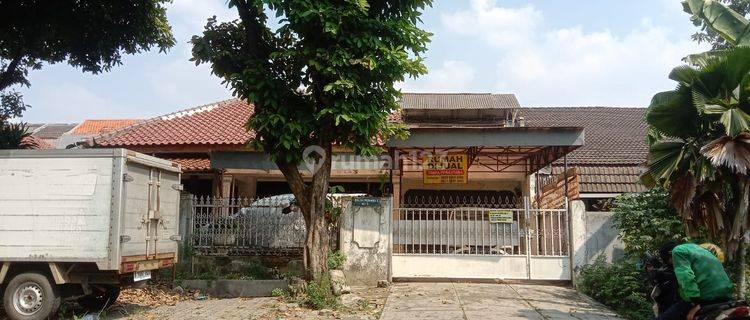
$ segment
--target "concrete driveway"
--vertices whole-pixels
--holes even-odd
[[[616,315],[605,307],[580,294],[571,288],[555,286],[539,285],[498,284],[446,283],[398,283],[393,285],[380,320],[413,319],[479,319],[483,320],[500,319],[617,319]]]

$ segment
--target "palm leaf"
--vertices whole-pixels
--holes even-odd
[[[717,167],[724,166],[737,173],[746,174],[750,168],[750,133],[743,132],[734,137],[730,136],[723,136],[710,142],[701,148],[700,152],[706,157],[711,160],[712,164]]]
[[[29,149],[36,148],[37,144],[31,137],[30,133],[28,133],[27,126],[24,124],[4,123],[6,124],[0,124],[0,149]]]
[[[685,143],[679,142],[657,142],[650,147],[649,154],[648,169],[641,177],[641,181],[646,184],[668,181],[673,172],[679,168],[680,164],[684,157],[684,153]]]
[[[683,138],[687,138],[697,134],[697,128],[698,112],[692,102],[692,94],[689,88],[685,86],[682,86],[676,90],[659,93],[654,96],[648,109],[646,115],[646,119],[649,125],[660,133],[668,137]]]
[[[683,213],[689,211],[694,198],[696,194],[697,183],[695,178],[690,171],[686,171],[672,182],[670,190],[670,200],[673,206],[678,212]]]
[[[742,132],[750,131],[750,115],[738,108],[730,108],[723,112],[720,121],[724,126],[728,136],[732,137],[736,136]]]

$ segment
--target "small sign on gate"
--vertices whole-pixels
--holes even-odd
[[[380,200],[379,198],[371,197],[358,197],[353,199],[353,206],[358,207],[375,207],[380,206]]]
[[[492,210],[488,212],[489,216],[489,222],[492,223],[498,223],[509,224],[513,223],[513,212],[510,210]]]

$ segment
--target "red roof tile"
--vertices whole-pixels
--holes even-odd
[[[134,119],[105,119],[101,120],[86,120],[77,126],[73,131],[73,135],[94,135],[106,133],[111,132],[124,127],[133,125],[141,120]]]
[[[23,138],[22,142],[31,146],[32,149],[46,150],[51,149],[55,149],[55,147],[44,139],[38,138],[32,135]]]
[[[206,155],[187,155],[185,156],[176,155],[172,156],[161,156],[159,157],[180,164],[181,168],[183,172],[188,171],[206,171],[211,170],[210,162],[210,158]]]
[[[203,145],[207,144],[220,145],[242,145],[254,137],[254,133],[246,131],[244,124],[253,112],[252,106],[243,101],[236,99],[231,99],[154,118],[94,138],[95,143],[101,146],[111,147],[122,146],[173,145]]]

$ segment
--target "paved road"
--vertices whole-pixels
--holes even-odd
[[[402,283],[393,285],[380,320],[421,319],[479,319],[483,320],[498,319],[614,319],[618,317],[605,307],[578,293],[570,288],[554,286],[528,285],[446,283]]]

